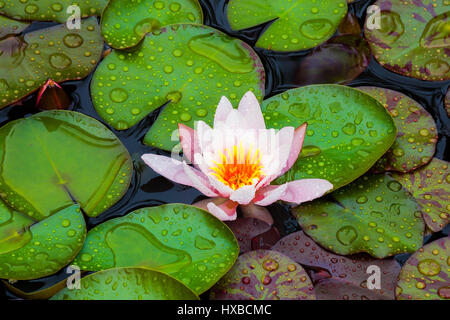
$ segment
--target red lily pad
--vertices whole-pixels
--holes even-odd
[[[364,71],[369,64],[371,55],[369,47],[366,41],[358,35],[348,34],[336,37],[312,50],[312,52],[302,60],[298,69],[295,84],[303,86],[311,84],[330,83],[344,84],[354,79]]]
[[[450,66],[449,30],[449,9],[447,0],[442,0],[437,3],[433,0],[378,0],[373,4],[379,7],[381,11],[380,28],[369,29],[366,22],[365,35],[370,44],[373,54],[378,62],[391,71],[410,77],[432,81],[450,80]]]
[[[448,167],[448,162],[435,158],[433,158],[429,164],[409,174],[393,174],[393,177],[398,181],[415,197],[417,202],[421,208],[426,225],[434,232],[442,230],[450,221],[450,179]]]
[[[269,250],[258,250],[245,253],[240,256],[232,269],[212,288],[210,298],[213,300],[315,300],[315,296],[312,284],[305,270],[290,258],[278,252]]]
[[[428,244],[421,248],[407,260],[400,273],[396,291],[397,300],[446,300],[450,299],[450,237],[444,237]]]
[[[240,248],[240,252],[243,253],[254,250],[261,249],[268,249],[280,239],[279,231],[274,227],[258,219],[252,218],[240,218],[236,220],[225,222],[234,234],[238,242]]]
[[[317,298],[321,300],[334,299],[348,299],[352,300],[367,299],[383,299],[393,300],[395,297],[395,286],[398,275],[400,271],[400,265],[393,259],[374,259],[367,255],[358,254],[360,255],[343,256],[332,253],[324,249],[317,244],[302,231],[298,231],[283,238],[272,247],[272,250],[277,251],[286,255],[306,268],[311,269],[311,276],[314,283]],[[367,268],[372,265],[379,266],[381,273],[381,289],[367,289],[367,281],[371,273],[367,273]]]
[[[385,88],[371,87],[359,87],[358,89],[370,95],[384,105],[391,115],[397,128],[397,136],[393,145],[381,159],[375,165],[376,170],[380,172],[387,171],[410,172],[430,162],[435,152],[437,140],[437,132],[436,125],[432,117],[418,102],[399,92]]]

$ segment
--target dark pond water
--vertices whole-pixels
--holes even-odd
[[[169,155],[168,153],[143,145],[141,141],[147,130],[156,118],[158,110],[127,131],[117,131],[109,127],[122,141],[132,156],[135,170],[129,190],[120,201],[97,218],[85,218],[89,229],[104,221],[123,215],[138,208],[176,202],[190,204],[203,198],[202,194],[193,188],[175,184],[155,173],[140,160],[142,153],[156,153]],[[360,76],[347,85],[354,86],[368,85],[389,88],[404,93],[420,103],[433,117],[437,125],[439,136],[436,157],[448,161],[449,148],[447,144],[450,133],[450,124],[443,103],[450,81],[440,82],[422,81],[398,75],[383,68],[372,58],[369,66]],[[256,50],[264,65],[266,72],[266,98],[295,87],[295,78],[301,61],[310,52],[309,50],[291,53],[276,53],[261,49]],[[234,37],[240,38],[251,45],[255,44],[258,36],[269,24],[252,28],[239,33],[231,30],[228,24],[225,12],[227,0],[200,0],[205,15],[205,24],[221,30]],[[103,122],[94,110],[89,93],[90,76],[83,80],[66,82],[62,86],[73,99],[71,109],[91,116]],[[40,111],[34,107],[37,96],[33,95],[24,100],[21,105],[10,106],[0,111],[0,126],[12,120],[29,116]],[[276,204],[269,207],[277,228],[282,236],[300,229],[296,221],[290,214],[286,206]],[[64,269],[57,274],[43,279],[28,281],[20,281],[14,286],[28,292],[48,287],[67,277]],[[349,10],[357,16],[361,27],[364,23],[366,8],[375,1],[360,0],[349,5]],[[449,234],[449,226],[443,231],[425,237],[425,243]],[[0,283],[0,297],[13,299],[17,298]],[[25,32],[50,26],[54,24],[38,22],[31,25]],[[395,256],[400,263],[404,262],[409,254]],[[207,292],[201,298],[207,298]]]

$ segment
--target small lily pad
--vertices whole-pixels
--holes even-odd
[[[400,269],[400,265],[393,259],[374,259],[362,254],[349,256],[348,257],[337,255],[325,250],[318,245],[302,231],[298,231],[283,238],[274,245],[272,249],[288,256],[296,262],[312,270],[311,272],[325,273],[328,274],[316,283],[313,276],[314,285],[316,293],[318,299],[342,299],[359,300],[363,299],[386,300],[395,300],[395,286]],[[369,266],[375,266],[379,268],[382,273],[380,280],[381,289],[372,288],[368,289],[367,280],[372,272],[367,273]]]
[[[23,22],[11,19],[7,17],[3,16],[0,15],[0,38],[2,38],[8,35],[12,35],[21,33],[23,30],[27,28],[30,24],[29,22]]]
[[[375,175],[369,174],[330,194],[328,198],[323,198],[294,208],[293,212],[304,232],[324,247],[338,254],[344,255],[362,252],[366,252],[377,258],[383,258],[401,253],[416,251],[422,244],[424,225],[419,206],[409,192],[404,189],[401,184],[386,174]]]
[[[141,1],[139,0],[110,0],[102,15],[102,33],[106,42],[112,47],[119,49],[133,47],[139,43],[146,34],[171,24],[184,23],[202,23],[203,19],[203,15],[201,7],[197,0],[179,0],[171,2],[158,0]]]
[[[212,125],[216,106],[224,93],[235,106],[247,91],[252,90],[261,101],[264,90],[264,70],[260,60],[250,46],[240,40],[232,38],[219,31],[206,26],[186,24],[169,26],[146,36],[138,48],[130,52],[114,51],[103,60],[95,71],[91,84],[91,94],[95,108],[101,117],[115,129],[124,130],[137,123],[152,111],[168,103],[161,112],[144,139],[145,144],[169,150],[179,142],[178,138],[174,139],[172,134],[177,133],[178,122],[194,128],[194,120],[202,120]]]
[[[0,40],[0,109],[23,98],[41,87],[50,78],[57,82],[80,79],[85,77],[93,70],[100,58],[103,48],[103,41],[96,18],[82,20],[80,30],[68,30],[65,25],[59,25],[26,33],[24,36],[11,36]]]
[[[410,172],[428,163],[432,158],[435,152],[437,140],[437,132],[436,125],[432,117],[418,102],[399,92],[389,89],[373,87],[358,87],[358,89],[372,96],[385,106],[391,115],[397,127],[397,138],[392,146],[383,157],[379,160],[375,166],[376,170],[380,172],[387,171]]]
[[[278,252],[269,250],[259,250],[247,252],[241,255],[233,267],[211,290],[210,297],[213,300],[314,300],[315,296],[312,284],[305,270],[298,264],[288,257]]]
[[[446,300],[450,299],[450,242],[450,237],[444,237],[428,244],[421,248],[410,257],[404,265],[400,273],[396,291],[397,300]]]
[[[230,0],[227,9],[227,15],[230,25],[233,30],[240,30],[249,28],[273,21],[268,28],[263,31],[256,44],[256,46],[260,48],[278,51],[296,51],[312,48],[328,40],[335,32],[340,23],[347,14],[347,5],[346,0],[331,0],[327,1],[305,0],[301,1],[281,0]]]
[[[51,300],[199,300],[198,296],[180,282],[165,274],[157,271],[141,268],[118,268],[114,269],[110,269],[95,273],[82,278],[80,282],[81,290],[70,290],[66,288],[61,291],[51,298]]]
[[[11,17],[15,19],[24,20],[51,21],[62,23],[65,23],[74,14],[74,10],[68,10],[70,6],[76,5],[79,9],[80,17],[84,18],[95,15],[100,15],[108,2],[108,0],[85,0],[81,1],[65,0],[42,0],[36,1],[18,0],[0,0],[0,13]]]
[[[97,120],[77,112],[59,110],[42,112],[27,118],[12,121],[0,128],[0,196],[13,208],[28,215],[36,220],[41,220],[77,201],[88,216],[95,217],[118,201],[128,189],[132,173],[132,163],[129,153],[117,137]]]
[[[408,191],[412,193],[421,208],[425,222],[430,229],[435,232],[442,230],[450,221],[450,177],[448,167],[448,162],[435,158],[433,158],[429,164],[409,174],[395,174],[392,176],[404,186]]]
[[[381,11],[380,28],[369,29],[366,23],[365,30],[365,37],[369,42],[376,60],[386,68],[402,75],[429,81],[440,81],[450,79],[450,51],[448,42],[449,14],[447,0],[442,0],[436,5],[434,0],[407,0],[403,1],[397,0],[378,0],[373,4],[379,7]]]
[[[375,99],[360,91],[349,87],[337,85],[313,85],[290,90],[265,100],[261,106],[267,126],[277,129],[287,126],[297,127],[307,121],[308,126],[301,154],[291,169],[275,181],[276,185],[290,181],[307,178],[319,178],[329,180],[336,189],[349,183],[363,174],[387,151],[394,141],[396,134],[395,124],[385,108]]]
[[[234,236],[225,224],[207,212],[192,206],[180,204],[170,204],[161,206],[145,208],[134,211],[123,217],[112,219],[97,226],[89,231],[85,245],[73,263],[79,265],[82,270],[97,271],[115,267],[131,267],[136,266],[149,268],[167,273],[182,282],[197,293],[201,293],[208,289],[232,267],[239,252],[238,245]]]
[[[0,208],[0,216],[11,216],[8,220],[0,224],[0,278],[20,280],[34,279],[53,274],[65,266],[75,257],[82,247],[86,234],[86,228],[84,218],[78,205],[72,205],[35,224],[25,223],[19,224],[18,221],[26,219],[20,213],[8,209],[2,204]]]

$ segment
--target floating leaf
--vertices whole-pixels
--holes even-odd
[[[450,70],[449,28],[450,24],[448,6],[441,4],[435,5],[434,0],[379,0],[373,3],[381,9],[380,28],[369,29],[366,23],[365,30],[365,35],[371,46],[372,51],[377,61],[390,70],[403,75],[424,80],[438,81],[450,79]]]
[[[444,100],[445,98],[444,102],[446,111],[448,116],[450,117],[450,87],[449,87],[446,94]]]
[[[104,8],[108,2],[108,0],[85,0],[81,1],[65,0],[42,0],[36,1],[18,0],[0,0],[0,13],[20,20],[54,21],[61,23],[66,23],[75,13],[74,9],[70,10],[70,6],[76,5],[79,9],[80,16],[84,18],[95,15],[100,15]]]
[[[23,36],[11,36],[0,41],[0,109],[19,100],[41,87],[50,78],[57,82],[79,79],[87,76],[95,67],[101,56],[103,45],[99,27],[95,18],[90,18],[82,21],[80,30],[68,30],[65,25],[60,25],[27,33]]]
[[[8,216],[0,226],[0,278],[20,280],[34,279],[53,274],[65,266],[75,257],[82,247],[86,234],[86,228],[83,216],[78,205],[72,205],[35,224],[30,227],[30,223],[21,224],[17,222],[27,219],[19,213],[7,208],[1,201],[0,214],[3,218]]]
[[[155,0],[144,1],[136,0],[110,0],[102,15],[102,33],[106,42],[111,46],[118,49],[133,47],[143,39],[146,34],[159,29],[164,26],[180,23],[202,23],[203,15],[201,7],[197,0],[179,0],[169,3],[167,1]]]
[[[358,35],[343,35],[331,39],[327,42],[315,48],[301,61],[297,72],[295,84],[303,86],[304,85],[324,83],[333,83],[344,84],[354,79],[366,69],[369,63],[371,55],[370,50],[366,41]]]
[[[177,144],[178,138],[173,139],[172,134],[177,131],[177,124],[180,122],[193,128],[194,120],[200,119],[212,124],[215,109],[222,95],[226,94],[235,106],[248,90],[253,90],[258,98],[262,100],[264,84],[264,69],[255,52],[246,44],[240,40],[232,38],[214,29],[205,26],[184,24],[167,27],[146,36],[140,46],[132,52],[124,52],[114,51],[103,60],[95,71],[91,84],[91,93],[96,110],[103,119],[118,130],[124,130],[135,124],[152,111],[169,102],[151,128],[143,141],[147,144],[168,150]]]
[[[80,266],[82,270],[97,271],[109,268],[139,266],[162,271],[169,274],[189,287],[197,293],[201,293],[208,289],[229,270],[234,263],[239,251],[236,240],[226,225],[206,211],[191,206],[180,204],[170,204],[162,206],[140,209],[119,218],[112,219],[97,226],[89,231],[85,245],[73,263]]]
[[[286,126],[298,127],[305,122],[309,123],[300,157],[289,171],[274,182],[278,183],[307,178],[319,178],[329,180],[336,189],[349,183],[363,174],[389,149],[395,139],[396,129],[391,117],[382,105],[370,96],[350,87],[335,85],[315,85],[290,90],[263,101],[262,108],[267,126],[279,129]]]
[[[430,229],[436,232],[442,230],[450,221],[450,179],[448,167],[448,162],[434,158],[429,164],[409,174],[394,174],[393,177],[401,183],[408,191],[412,193],[421,208],[425,222]]]
[[[305,270],[298,264],[286,256],[275,251],[267,250],[258,250],[245,253],[239,257],[236,263],[233,267],[211,290],[210,297],[213,300],[314,300],[315,297],[312,284]]]
[[[252,218],[239,218],[236,220],[226,222],[227,226],[232,230],[238,242],[240,248],[240,252],[243,253],[253,250],[262,249],[270,249],[271,245],[268,244],[272,242],[274,243],[280,239],[280,236],[276,228],[258,219]]]
[[[261,35],[256,44],[257,47],[277,51],[296,51],[312,48],[328,40],[335,32],[338,26],[347,13],[347,7],[346,0],[331,0],[327,1],[305,0],[301,1],[281,0],[230,0],[227,9],[227,15],[230,25],[233,30],[238,30],[245,29],[273,21],[270,25]]]
[[[0,195],[13,208],[28,215],[36,220],[41,220],[69,205],[76,201],[88,216],[96,216],[117,202],[127,190],[132,175],[132,163],[129,153],[113,133],[97,120],[76,112],[59,110],[42,112],[27,118],[15,120],[0,128]]]
[[[334,254],[325,250],[316,244],[312,239],[305,235],[303,231],[298,231],[283,238],[274,245],[271,249],[286,255],[298,263],[318,273],[325,273],[328,275],[314,284],[316,294],[318,299],[322,300],[335,299],[348,299],[352,300],[361,299],[391,300],[395,299],[395,286],[400,269],[400,265],[393,259],[389,259],[377,260],[361,254],[346,257]],[[367,273],[369,266],[374,266],[379,267],[382,275],[380,278],[381,289],[367,289],[367,280],[372,272]]]
[[[400,273],[396,291],[397,300],[446,300],[450,299],[450,237],[444,237],[428,244],[421,248],[416,252],[407,260]]]
[[[348,34],[361,36],[361,27],[358,20],[357,16],[353,13],[352,12],[348,12],[346,16],[342,21],[338,27],[338,33],[339,35],[343,35]]]
[[[409,172],[429,162],[432,158],[435,152],[437,140],[437,132],[436,125],[432,117],[418,102],[399,92],[389,89],[374,87],[358,87],[358,89],[372,96],[385,106],[391,115],[397,128],[397,137],[393,145],[383,157],[377,162],[376,167],[377,171],[381,171],[390,170],[402,172]]]
[[[395,180],[388,175],[377,175],[369,174],[360,178],[349,185],[338,190],[329,195],[329,198],[320,199],[294,208],[293,212],[302,228],[309,236],[326,248],[338,254],[344,255],[362,252],[366,252],[377,258],[382,258],[396,254],[416,251],[422,244],[424,225],[421,215],[420,208],[411,195]]]
[[[165,274],[157,271],[140,268],[118,268],[106,270],[88,275],[80,280],[81,290],[74,290],[64,289],[51,298],[51,300],[199,300],[198,296],[180,282]]]
[[[0,16],[0,38],[2,38],[8,35],[12,35],[20,33],[30,25],[30,23],[26,22],[17,21],[4,16]]]

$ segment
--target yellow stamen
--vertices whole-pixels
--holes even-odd
[[[252,185],[256,181],[260,180],[263,175],[261,161],[261,157],[258,149],[253,153],[251,147],[246,151],[240,143],[239,148],[235,145],[232,150],[226,149],[220,153],[221,162],[214,162],[216,165],[210,168],[213,172],[211,172],[217,179],[234,190],[246,185]]]

